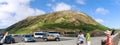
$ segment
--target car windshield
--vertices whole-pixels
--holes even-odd
[[[11,36],[6,36],[6,38],[11,38]]]
[[[61,34],[58,32],[48,32],[51,34]]]
[[[4,36],[0,36],[0,41],[3,37]]]
[[[35,33],[35,35],[45,35],[45,33]]]
[[[24,37],[33,37],[30,35],[24,35]]]
[[[0,37],[3,37],[2,33],[1,35],[0,33]]]

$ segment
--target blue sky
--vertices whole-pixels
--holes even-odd
[[[120,0],[0,0],[0,29],[9,27],[10,26],[17,22],[26,18],[29,16],[34,16],[38,15],[45,14],[52,12],[59,11],[67,10],[71,10],[83,12],[90,16],[98,22],[108,27],[113,28],[120,28],[120,23],[119,25],[120,19],[119,21],[120,17]]]

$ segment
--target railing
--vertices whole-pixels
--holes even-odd
[[[120,37],[120,34],[118,33],[112,36],[113,38],[112,39],[113,45],[118,45]]]

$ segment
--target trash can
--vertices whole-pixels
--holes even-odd
[[[101,45],[105,45],[106,41],[105,43],[105,40],[102,40],[101,43]]]

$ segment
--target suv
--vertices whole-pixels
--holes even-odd
[[[54,35],[49,33],[46,33],[46,34],[43,38],[44,41],[53,40],[60,41],[60,40],[59,36]]]
[[[11,44],[11,43],[15,43],[15,39],[10,35],[6,36],[6,37],[4,41],[4,43]]]
[[[48,33],[53,35],[57,37],[60,37],[60,32],[56,32],[52,31],[54,32],[48,32]]]

